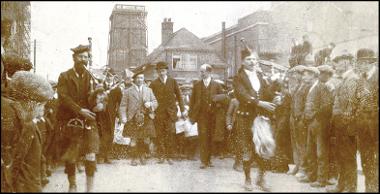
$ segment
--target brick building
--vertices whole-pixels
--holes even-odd
[[[202,40],[213,47],[221,56],[225,54],[227,63],[230,64],[229,75],[233,75],[241,64],[240,55],[241,48],[240,39],[243,37],[251,48],[259,52],[260,58],[280,64],[280,68],[288,66],[288,58],[290,54],[291,42],[293,38],[297,39],[302,43],[302,36],[306,34],[308,35],[313,46],[313,54],[324,48],[331,42],[335,43],[336,47],[333,51],[332,56],[346,49],[353,54],[360,48],[369,48],[374,49],[378,54],[378,2],[272,2],[272,8],[267,11],[257,11],[244,17],[240,18],[236,24],[212,35],[202,38]],[[223,34],[225,34],[225,42],[223,46]],[[313,55],[309,59],[313,60]]]
[[[277,37],[277,31],[270,12],[268,11],[257,11],[239,19],[236,25],[226,28],[223,33],[223,26],[221,31],[201,39],[206,43],[213,47],[217,52],[223,55],[223,34],[225,34],[225,54],[226,60],[229,65],[228,73],[230,77],[236,73],[241,64],[240,53],[243,47],[240,40],[243,38],[250,48],[258,52],[261,59],[268,60],[268,61],[277,62],[279,57],[281,57],[280,50],[277,46],[276,41],[273,37]],[[287,68],[277,65],[276,64],[275,69],[285,70]]]

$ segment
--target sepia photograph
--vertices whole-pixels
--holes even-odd
[[[329,193],[362,192],[379,193],[379,1],[98,1],[1,1],[1,193],[132,192],[306,192]]]

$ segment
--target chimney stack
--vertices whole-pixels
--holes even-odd
[[[171,18],[164,18],[164,21],[162,23],[162,42],[161,42],[162,44],[168,41],[171,37],[173,33],[173,22],[171,22]]]

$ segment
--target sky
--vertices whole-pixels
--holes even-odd
[[[236,24],[239,18],[243,17],[257,10],[266,10],[270,9],[271,2],[251,2],[247,1],[239,2],[205,2],[201,1],[193,2],[165,2],[129,1],[125,2],[119,1],[95,2],[41,2],[31,1],[31,21],[32,61],[34,60],[33,47],[33,41],[36,40],[36,73],[45,77],[51,80],[57,80],[60,73],[67,70],[73,66],[72,55],[70,48],[74,48],[80,44],[88,44],[88,37],[92,37],[93,61],[94,67],[100,67],[107,64],[108,35],[109,31],[109,18],[112,12],[114,5],[118,4],[135,5],[144,5],[147,11],[148,41],[148,53],[152,52],[161,43],[161,23],[164,18],[170,18],[174,24],[174,32],[182,28],[186,28],[200,38],[208,36],[220,31],[222,21],[226,21],[226,28]]]

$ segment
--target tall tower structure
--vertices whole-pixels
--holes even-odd
[[[114,8],[110,17],[110,26],[108,46],[108,56],[107,65],[118,73],[122,72],[126,68],[141,66],[147,55],[147,28],[146,21],[147,13],[144,6],[132,5],[126,5],[116,4]]]
[[[18,55],[30,60],[31,48],[31,39],[30,35],[31,31],[31,6],[29,1],[1,1],[1,41],[3,45],[5,51],[9,51],[17,53]]]

